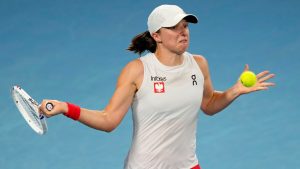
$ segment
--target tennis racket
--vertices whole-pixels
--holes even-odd
[[[28,123],[31,128],[37,133],[41,135],[45,134],[47,131],[47,126],[45,118],[46,117],[41,114],[40,114],[38,110],[39,104],[31,97],[20,87],[18,86],[13,86],[11,91],[11,95],[13,99],[15,104],[27,123]]]

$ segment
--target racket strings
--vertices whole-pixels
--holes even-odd
[[[38,108],[39,104],[33,99],[23,90],[18,86],[13,86],[12,90],[11,91],[11,95],[17,107],[21,114],[24,118],[30,127],[37,133],[41,135],[45,134],[46,133],[48,129],[47,126],[46,121],[43,115],[38,112]]]
[[[27,112],[29,112],[28,115],[29,116],[31,121],[29,122],[32,122],[37,126],[40,128],[42,127],[39,121],[40,118],[39,117],[36,113],[37,109],[32,106],[30,102],[23,97],[18,93],[15,93],[15,95],[18,99],[17,98],[18,102],[17,104],[20,104],[23,109]]]

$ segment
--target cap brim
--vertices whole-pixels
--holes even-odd
[[[188,22],[193,23],[198,23],[198,19],[195,15],[189,14],[187,16],[182,19],[184,19]]]
[[[183,19],[184,19],[188,22],[193,23],[198,23],[198,20],[196,16],[191,14],[180,14],[176,16],[172,19],[174,20],[168,20],[162,24],[162,27],[172,27],[176,25]]]

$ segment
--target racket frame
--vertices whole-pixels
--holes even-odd
[[[21,87],[17,86],[13,86],[11,91],[11,95],[13,99],[15,104],[25,120],[32,129],[37,133],[41,135],[42,135],[46,133],[48,129],[45,116],[39,113],[39,104],[24,90]],[[25,102],[27,102],[28,107],[33,111],[27,112],[26,110],[22,104],[20,103]]]

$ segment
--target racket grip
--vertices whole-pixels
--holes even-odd
[[[54,108],[54,106],[51,102],[47,102],[49,103],[46,103],[46,108],[49,112],[50,111]]]

